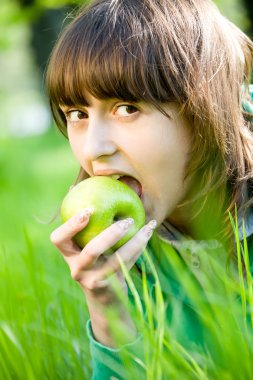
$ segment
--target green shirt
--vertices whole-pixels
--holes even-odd
[[[173,324],[173,336],[185,349],[190,351],[196,347],[204,347],[210,338],[208,331],[202,327],[196,308],[189,298],[182,283],[176,274],[175,265],[180,265],[184,273],[192,277],[194,282],[196,281],[197,287],[205,286],[204,282],[203,271],[207,272],[212,270],[208,257],[212,256],[216,260],[223,261],[224,268],[226,264],[226,256],[224,251],[217,241],[205,241],[179,240],[176,232],[170,225],[164,225],[160,228],[159,235],[152,239],[148,247],[150,252],[160,250],[161,254],[160,257],[151,256],[154,261],[162,288],[164,298],[166,306],[166,322],[169,325]],[[133,343],[124,346],[117,349],[111,349],[96,341],[93,336],[91,322],[87,322],[87,332],[90,342],[90,347],[92,359],[93,373],[92,380],[127,379],[146,379],[145,372],[136,360],[131,359],[128,366],[122,362],[122,355],[130,352],[134,359],[140,357],[143,361],[143,338],[141,333]],[[137,288],[141,295],[141,286],[138,282],[138,269],[144,264],[147,275],[148,286],[152,294],[155,290],[155,279],[147,261],[142,257],[136,263],[137,270],[133,271],[133,277]],[[246,226],[246,232],[250,250],[250,255],[253,256],[253,246],[252,242],[253,224],[253,215],[251,215]],[[174,246],[175,250],[171,251],[169,262],[162,252],[164,245]],[[180,316],[180,321],[175,324],[175,316],[177,312]],[[134,374],[133,376],[127,371],[131,365]],[[133,296],[129,290],[129,298],[132,300]]]

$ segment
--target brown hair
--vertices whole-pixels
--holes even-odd
[[[98,0],[83,8],[67,27],[57,44],[50,59],[47,75],[47,84],[53,115],[60,130],[66,135],[66,125],[65,118],[60,109],[59,104],[71,105],[84,104],[87,91],[98,99],[115,98],[132,101],[144,101],[152,104],[164,113],[163,104],[169,102],[176,102],[181,105],[181,112],[191,120],[192,152],[186,174],[196,174],[195,179],[199,197],[224,187],[229,194],[228,200],[219,190],[221,210],[233,212],[235,203],[240,211],[245,204],[248,182],[253,176],[253,138],[250,129],[250,120],[242,110],[241,105],[244,97],[248,96],[248,87],[252,64],[253,44],[239,29],[222,16],[215,5],[210,0]]]

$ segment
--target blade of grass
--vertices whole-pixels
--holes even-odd
[[[21,345],[17,337],[11,329],[6,323],[2,323],[1,325],[1,329],[4,334],[8,340],[12,347],[12,350],[8,344],[7,346],[7,341],[5,341],[5,344],[2,340],[3,345],[2,346],[7,357],[12,363],[13,359],[13,348],[14,348],[18,351],[19,355],[20,361],[13,363],[14,365],[13,369],[15,369],[16,374],[19,374],[20,370],[20,365],[22,362],[22,367],[24,367],[25,375],[26,375],[26,379],[31,380],[35,380],[36,376],[35,375],[29,358],[26,354]]]
[[[241,246],[239,234],[238,219],[237,210],[235,207],[235,222],[233,219],[231,213],[229,213],[230,220],[234,231],[234,233],[236,244],[237,259],[238,269],[240,291],[240,293],[242,305],[243,316],[245,323],[245,327],[247,331],[247,315],[246,294],[245,285],[243,273],[242,259]]]
[[[250,267],[249,256],[247,240],[246,235],[245,224],[243,219],[243,245],[244,243],[243,250],[244,258],[246,274],[247,284],[248,295],[249,309],[250,316],[251,322],[251,326],[253,329],[253,291],[252,287],[253,285],[252,276],[250,271]]]

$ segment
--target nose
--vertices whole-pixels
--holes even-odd
[[[90,117],[88,127],[84,141],[83,148],[83,152],[87,161],[92,162],[104,156],[112,156],[117,150],[117,146],[114,137],[113,131],[113,127],[107,122],[104,119],[102,120],[95,118]]]

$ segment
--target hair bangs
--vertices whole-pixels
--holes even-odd
[[[133,13],[131,18],[132,22],[128,24],[124,22],[120,10],[115,10],[113,15],[108,11],[106,14],[102,6],[93,9],[88,7],[86,11],[79,16],[69,25],[56,46],[50,61],[47,76],[47,81],[49,96],[55,116],[58,105],[88,105],[87,98],[88,93],[99,99],[116,98],[135,102],[140,101],[148,102],[160,109],[161,104],[170,101],[178,101],[172,86],[179,82],[175,78],[175,73],[170,71],[170,67],[164,64],[165,60],[162,54],[163,49],[158,46],[157,40],[147,28],[143,32],[143,23],[141,19],[141,13],[137,14]],[[91,18],[89,12],[93,13]]]

